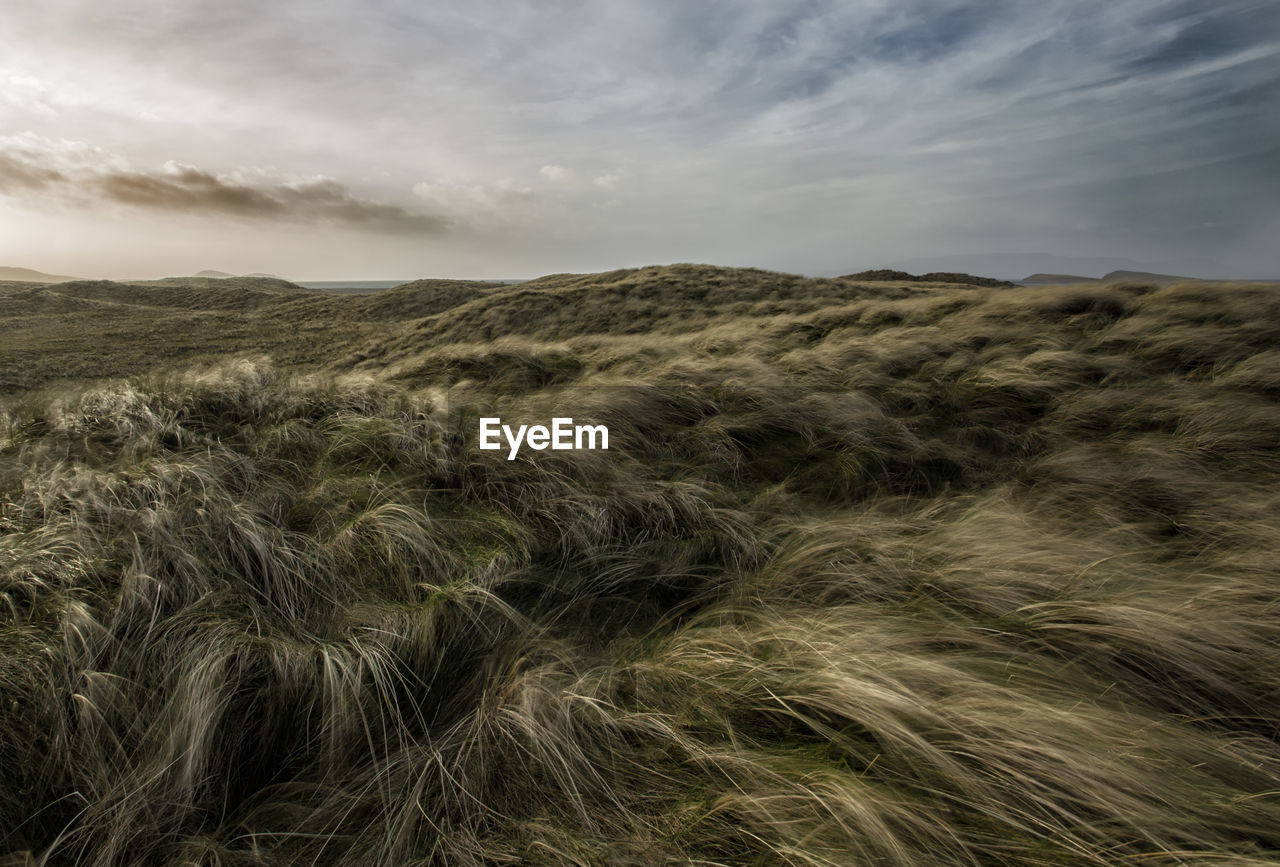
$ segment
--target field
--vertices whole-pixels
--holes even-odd
[[[372,295],[331,295],[264,278],[0,285],[0,863],[117,865],[742,864],[852,865],[1280,864],[1280,286],[1123,283],[1028,287],[806,278],[773,272],[680,265],[549,277],[517,285],[422,280]],[[609,451],[479,451],[475,420],[485,414],[542,424],[559,415],[610,427]]]

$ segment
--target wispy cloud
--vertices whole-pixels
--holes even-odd
[[[887,255],[975,248],[1157,257],[1189,251],[1269,266],[1276,254],[1259,229],[1280,222],[1276,157],[1264,143],[1280,140],[1280,22],[1272,4],[1250,0],[1047,0],[1035,4],[1000,0],[618,0],[606,3],[549,4],[532,0],[476,0],[463,6],[438,0],[309,0],[148,3],[49,0],[8,10],[9,42],[0,72],[11,93],[0,101],[0,126],[59,140],[106,142],[131,163],[81,174],[55,161],[10,160],[0,171],[10,188],[87,189],[99,198],[150,210],[202,208],[231,220],[260,215],[419,232],[445,217],[457,225],[502,225],[480,260],[511,256],[513,272],[536,268],[528,251],[556,250],[555,269],[585,267],[603,249],[620,261],[690,257],[845,272]],[[285,166],[279,174],[239,177],[222,169],[235,165]],[[150,170],[179,154],[198,170]]]
[[[504,178],[489,182],[443,177],[416,182],[412,188],[413,194],[435,211],[450,215],[457,225],[486,226],[509,224],[524,217],[529,207],[537,201],[537,195],[532,187]]]

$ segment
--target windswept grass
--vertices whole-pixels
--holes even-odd
[[[107,345],[106,380],[22,372],[8,353],[0,361],[11,394],[0,409],[0,858],[42,864],[1054,864],[1280,864],[1280,458],[1280,297],[1271,286],[1120,284],[1033,288],[879,284],[680,266],[552,277],[509,288],[431,280],[375,296],[325,296],[280,286],[109,287],[73,284],[6,297],[31,306],[27,334],[126,302],[146,309],[105,317],[125,329],[178,324],[157,309],[189,305],[208,327],[168,366],[158,356],[177,331],[162,331],[150,360]],[[565,415],[610,426],[610,451],[479,451],[475,420],[487,413],[534,423]],[[327,342],[275,352],[299,334],[330,335]]]

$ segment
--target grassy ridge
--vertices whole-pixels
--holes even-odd
[[[1030,289],[816,280],[752,271],[682,266],[546,278],[517,286],[411,284],[376,296],[329,296],[277,287],[245,309],[191,292],[180,300],[207,325],[178,367],[111,345],[107,373],[133,372],[131,380],[12,389],[0,418],[0,764],[0,848],[52,864],[533,863],[1059,864],[1280,863],[1280,643],[1275,562],[1280,561],[1280,297],[1271,286],[1114,284]],[[610,425],[610,452],[480,452],[471,419],[489,410],[526,422],[566,415]],[[53,321],[84,323],[60,351],[72,357],[100,314],[69,302],[22,320],[32,341]],[[110,328],[163,326],[158,348],[179,332],[158,297],[139,295]],[[17,349],[0,354],[0,371],[17,381]],[[83,303],[120,303],[120,292],[82,297]]]

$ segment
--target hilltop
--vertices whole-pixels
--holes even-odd
[[[936,298],[950,286],[960,289],[1007,292],[1033,303],[1037,289],[962,275],[960,282],[938,281],[938,274],[914,275],[880,271],[835,278],[812,278],[758,269],[679,264],[626,269],[596,274],[554,274],[520,283],[424,279],[368,294],[337,294],[267,277],[185,278],[126,282],[81,280],[45,285],[0,282],[0,322],[7,339],[0,347],[0,391],[25,389],[53,379],[128,375],[171,362],[179,363],[227,353],[260,351],[271,354],[279,364],[313,366],[344,360],[372,370],[413,357],[423,346],[503,340],[560,341],[591,336],[614,338],[645,334],[690,335],[732,321],[766,321],[780,316],[809,317],[862,301]]]
[[[124,375],[170,361],[181,362],[223,352],[265,351],[284,364],[319,364],[355,354],[368,358],[370,344],[398,357],[429,341],[473,341],[520,335],[557,339],[578,334],[636,333],[663,328],[691,331],[722,315],[801,313],[866,294],[899,298],[918,290],[900,286],[860,286],[849,281],[809,278],[757,270],[677,265],[627,269],[603,274],[553,275],[514,285],[483,281],[419,280],[370,294],[336,294],[270,278],[169,278],[153,281],[82,281],[46,286],[0,282],[0,322],[9,337],[0,348],[0,391],[30,387],[53,378]]]

